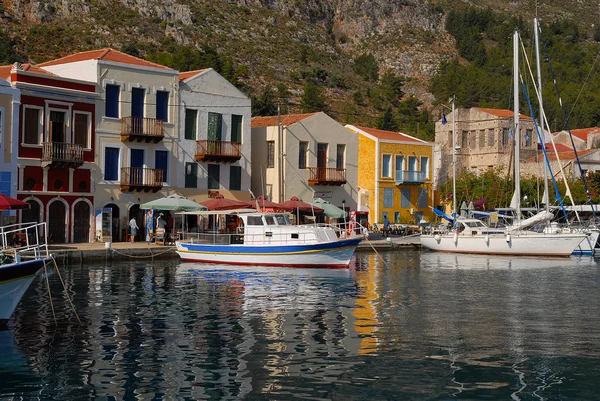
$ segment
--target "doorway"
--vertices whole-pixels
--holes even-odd
[[[112,240],[113,242],[117,242],[121,241],[121,234],[119,230],[120,228],[119,219],[120,221],[120,210],[118,206],[112,203],[106,205],[105,208],[108,208],[112,210]]]
[[[89,242],[90,224],[90,207],[88,203],[83,201],[81,201],[74,205],[73,218],[74,218],[73,227],[73,243],[85,243]]]
[[[130,221],[135,216],[138,227],[140,227],[136,236],[135,241],[141,241],[144,237],[143,233],[145,232],[145,224],[144,215],[145,215],[144,211],[140,209],[140,204],[135,204],[130,207],[128,221]],[[126,229],[129,230],[129,225]]]
[[[142,185],[143,181],[144,154],[144,149],[130,149],[130,165],[131,169],[130,180],[130,185]]]
[[[64,203],[60,200],[56,200],[50,204],[49,208],[48,225],[49,239],[48,237],[49,242],[56,243],[66,243],[66,207]]]

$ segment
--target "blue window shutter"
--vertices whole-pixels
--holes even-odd
[[[163,180],[164,182],[168,182],[167,178],[168,176],[168,151],[158,150],[156,151],[155,152],[155,168],[163,170]]]
[[[119,103],[120,85],[106,85],[106,106],[105,115],[108,117],[119,118]]]
[[[119,152],[119,148],[107,147],[105,148],[104,163],[104,179],[107,180],[113,181],[118,179]]]
[[[168,104],[169,92],[163,91],[157,91],[156,96],[156,119],[161,120],[167,122],[168,120]]]

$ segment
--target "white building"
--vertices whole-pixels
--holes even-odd
[[[176,179],[176,186],[180,189],[180,193],[199,202],[221,193],[227,199],[250,200],[251,149],[251,102],[249,98],[214,70],[210,68],[201,70],[179,73],[179,103],[181,112],[179,118],[179,139],[178,165],[180,169]]]
[[[280,202],[288,200],[294,196],[306,202],[310,202],[315,198],[322,198],[339,207],[344,206],[351,211],[356,211],[358,194],[357,184],[358,176],[358,137],[322,111],[317,113],[284,115],[280,117],[281,131],[278,130],[278,117],[256,117],[252,119],[252,190],[256,196],[264,195],[274,202]]]

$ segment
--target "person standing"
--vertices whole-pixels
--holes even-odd
[[[383,227],[384,225],[384,235],[387,237],[389,234],[389,228],[390,222],[387,216],[387,214],[384,218]]]
[[[135,236],[137,235],[137,231],[139,228],[137,225],[136,218],[134,215],[129,222],[130,232],[130,242],[135,242]]]

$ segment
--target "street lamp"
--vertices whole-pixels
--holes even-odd
[[[344,229],[346,225],[346,211],[345,204],[346,202],[344,198],[342,201],[343,208],[342,208],[344,212],[343,217],[344,215]]]

